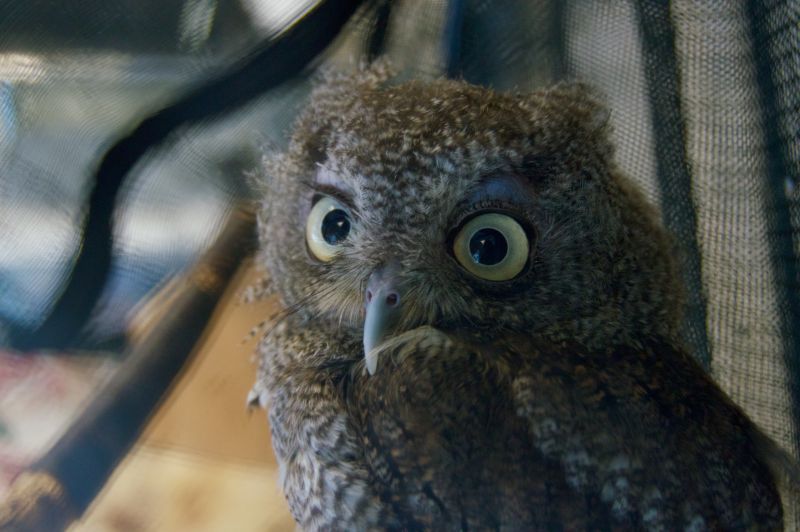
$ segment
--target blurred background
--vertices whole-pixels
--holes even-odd
[[[68,276],[81,242],[81,228],[94,172],[104,151],[132,126],[280,31],[308,7],[309,1],[274,2],[197,0],[94,2],[67,5],[41,0],[32,2],[3,2],[0,8],[0,81],[2,197],[0,271],[0,319],[15,331],[36,330],[47,317]],[[244,170],[254,166],[264,145],[284,143],[283,131],[292,117],[298,96],[284,88],[227,117],[180,131],[141,160],[125,181],[114,217],[112,268],[83,344],[97,346],[123,332],[128,311],[162,280],[190,263],[215,237],[227,210],[238,199],[248,194]]]
[[[186,280],[241,208],[257,199],[247,175],[265,153],[285,146],[288,130],[319,68],[350,69],[378,55],[387,55],[402,78],[458,77],[501,90],[529,91],[563,79],[580,79],[594,85],[609,102],[619,164],[659,208],[665,225],[678,237],[689,299],[684,335],[698,360],[764,430],[796,457],[800,451],[800,4],[795,0],[734,0],[651,2],[640,0],[403,0],[366,2],[295,0],[3,0],[0,4],[0,502],[19,473],[37,464],[98,400],[122,390],[133,355],[159,352],[144,340],[157,322],[169,322],[173,338],[182,338],[193,360],[84,518],[80,530],[255,530],[292,528],[278,491],[263,413],[246,414],[244,402],[256,370],[250,360],[255,344],[246,334],[274,311],[274,300],[245,305],[238,294],[261,276],[246,245],[225,249],[236,265],[197,317],[176,304],[176,280]],[[127,146],[130,171],[103,175],[101,162],[109,150],[130,138]],[[260,57],[270,57],[245,88],[224,78]],[[223,80],[181,111],[146,120],[214,83]],[[310,18],[323,5],[347,21],[343,29]]]
[[[155,314],[163,317],[174,303],[174,279],[181,279],[214,242],[237,207],[254,199],[246,175],[260,161],[263,151],[283,147],[287,128],[307,92],[309,70],[224,116],[181,127],[150,148],[119,183],[119,191],[100,200],[112,203],[110,238],[98,241],[87,236],[92,193],[102,155],[144,119],[273,40],[310,8],[313,2],[282,2],[191,0],[63,3],[39,0],[0,2],[0,502],[7,494],[15,477],[46,455],[102,394],[111,394],[137,339],[146,335]],[[237,304],[245,284],[238,280],[222,305],[227,310],[206,323],[175,323],[176,332],[200,341],[192,359],[203,367],[186,370],[185,385],[179,385],[146,431],[77,530],[287,530],[293,526],[278,488],[265,417],[262,412],[249,414],[244,403],[254,377],[252,328],[265,317],[268,308]],[[110,264],[88,280],[100,289],[86,320],[68,334],[51,324],[80,311],[81,300],[59,307],[80,254],[94,255],[103,246],[110,247]]]

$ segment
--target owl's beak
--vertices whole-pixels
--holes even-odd
[[[399,320],[402,301],[398,280],[399,266],[394,263],[375,269],[368,281],[365,296],[365,308],[366,312],[363,339],[365,359],[368,372],[372,375],[376,372],[378,362],[376,348],[393,331]]]

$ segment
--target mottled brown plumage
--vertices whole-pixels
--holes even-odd
[[[306,529],[434,528],[439,529],[781,529],[781,506],[771,474],[756,455],[752,425],[684,351],[678,338],[682,297],[670,242],[650,206],[615,167],[606,129],[607,112],[583,85],[563,85],[530,94],[504,94],[454,81],[390,83],[382,66],[351,76],[329,76],[315,92],[284,153],[268,157],[263,170],[264,200],[260,218],[261,256],[287,311],[260,343],[261,367],[253,398],[268,408],[284,490],[294,517]]]

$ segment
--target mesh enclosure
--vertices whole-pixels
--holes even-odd
[[[693,353],[732,397],[773,438],[797,457],[800,452],[800,45],[800,3],[795,0],[637,1],[459,0],[423,2],[400,0],[360,11],[320,62],[347,69],[380,53],[388,56],[403,77],[454,76],[501,90],[527,91],[564,79],[581,79],[596,87],[609,103],[618,163],[659,208],[665,224],[676,235],[688,298],[684,336]],[[82,240],[81,227],[93,171],[102,152],[135,123],[270,38],[312,3],[202,0],[84,2],[55,7],[47,1],[9,1],[0,3],[0,324],[10,338],[36,334],[65,288]],[[83,338],[87,346],[119,336],[131,308],[169,275],[186,267],[214,237],[227,210],[248,194],[245,171],[257,163],[261,146],[282,145],[287,128],[309,89],[308,71],[215,120],[179,130],[147,152],[127,178],[113,214],[113,261]],[[800,530],[797,499],[791,501],[788,518]]]
[[[87,212],[93,176],[103,152],[140,120],[172,101],[281,28],[292,17],[276,9],[252,20],[244,6],[234,2],[177,1],[164,3],[114,2],[65,6],[56,17],[50,2],[4,2],[0,7],[0,107],[3,111],[0,194],[0,320],[14,337],[27,339],[46,321],[69,282],[70,273],[81,250],[81,231]],[[262,145],[282,142],[281,132],[292,117],[292,100],[301,97],[285,87],[244,108],[213,121],[177,131],[146,154],[122,183],[112,216],[111,263],[107,276],[100,270],[95,278],[102,288],[90,325],[84,329],[78,344],[95,345],[120,337],[133,307],[166,278],[188,266],[214,238],[229,208],[248,193],[243,173],[256,164]]]

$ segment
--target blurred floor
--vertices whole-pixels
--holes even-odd
[[[121,464],[81,521],[72,527],[70,532],[121,531],[271,531],[294,530],[294,524],[278,485],[278,468],[271,450],[269,430],[263,410],[248,412],[245,406],[247,394],[253,383],[256,368],[253,358],[256,339],[247,340],[248,334],[271,310],[272,302],[240,303],[240,292],[252,276],[244,273],[239,275],[221,303],[191,363],[152,420],[138,443]]]
[[[22,354],[0,348],[0,503],[4,499],[13,479],[22,471],[49,449],[86,406],[94,394],[117,370],[118,364],[114,356],[108,353],[85,353],[73,352],[66,356],[50,353],[37,352]]]

